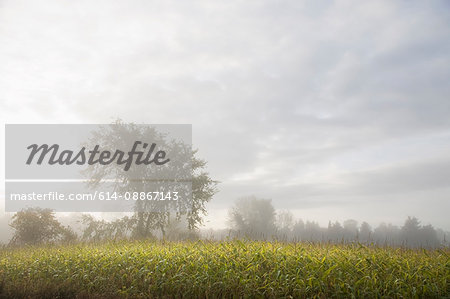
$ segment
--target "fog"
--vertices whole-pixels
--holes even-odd
[[[106,241],[139,240],[143,238],[153,240],[186,241],[205,240],[210,241],[233,240],[249,240],[344,244],[356,244],[368,246],[386,246],[408,248],[442,248],[450,246],[450,232],[445,230],[421,223],[416,217],[407,217],[401,226],[383,222],[374,227],[365,221],[359,222],[353,219],[347,219],[343,222],[330,220],[326,226],[321,226],[318,222],[297,218],[288,210],[275,210],[270,199],[263,199],[252,196],[238,198],[228,212],[226,228],[216,229],[202,227],[198,229],[189,229],[186,216],[177,217],[174,215],[170,216],[163,229],[158,225],[153,225],[144,235],[139,230],[139,214],[111,213],[79,213],[53,214],[56,218],[56,225],[49,222],[48,216],[36,222],[36,216],[45,210],[27,210],[24,214],[18,213],[12,218],[2,217],[0,221],[3,229],[11,225],[10,230],[2,230],[0,237],[0,244],[11,246],[24,245],[49,244],[87,242],[97,243]],[[42,236],[42,241],[37,241],[36,236]],[[54,233],[62,229],[61,233]],[[19,222],[17,217],[22,217]]]
[[[229,1],[225,3],[156,1],[88,1],[64,2],[51,0],[39,1],[0,1],[0,119],[5,123],[110,123],[119,117],[126,122],[193,124],[193,146],[199,149],[198,157],[207,161],[207,169],[212,179],[219,181],[218,191],[208,203],[203,230],[228,230],[229,211],[238,199],[247,196],[270,199],[276,213],[290,211],[295,221],[312,221],[327,229],[328,224],[353,219],[360,225],[365,221],[375,230],[383,221],[401,229],[409,215],[417,217],[423,225],[450,230],[450,187],[448,179],[450,175],[450,86],[447,82],[450,75],[450,11],[448,2],[334,1],[319,3],[315,1],[251,2]],[[8,240],[10,216],[0,210],[1,239]],[[5,169],[4,150],[4,126],[0,130],[0,168]],[[106,219],[117,219],[122,214],[100,215]],[[1,207],[4,200],[4,183],[1,187]],[[2,170],[0,180],[6,179]]]

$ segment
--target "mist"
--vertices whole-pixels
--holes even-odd
[[[264,0],[256,1],[90,0],[0,0],[0,121],[0,221],[0,298],[286,298],[450,298],[448,257],[450,253],[450,11],[450,1]]]
[[[136,123],[189,123],[193,125],[193,145],[207,162],[207,169],[213,179],[220,181],[217,192],[207,206],[204,229],[227,229],[228,210],[236,199],[249,194],[262,198],[270,198],[275,209],[292,211],[294,218],[318,222],[321,227],[327,227],[329,221],[342,223],[347,219],[368,222],[373,228],[384,222],[401,227],[408,216],[416,216],[424,224],[450,230],[449,209],[450,141],[449,86],[444,78],[450,77],[449,9],[447,3],[438,1],[433,3],[380,1],[376,3],[336,1],[319,4],[314,2],[252,3],[228,2],[224,4],[204,2],[150,5],[142,1],[124,1],[93,3],[89,1],[63,2],[50,0],[40,4],[17,1],[3,1],[0,5],[0,117],[4,123],[109,123],[117,118]],[[5,219],[2,223],[2,234],[8,231]],[[0,167],[5,168],[4,155],[0,155]],[[0,131],[0,142],[4,143],[4,127]],[[348,14],[349,6],[359,13]]]

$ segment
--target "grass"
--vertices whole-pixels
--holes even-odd
[[[98,244],[85,244],[57,247],[34,247],[0,250],[0,297],[32,298],[36,297],[83,298],[148,297],[178,298],[201,297],[207,298],[226,297],[327,298],[331,297],[344,298],[436,298],[449,296],[450,261],[449,256],[450,250],[415,250],[367,247],[362,245],[300,244],[269,242],[163,242],[138,241]]]

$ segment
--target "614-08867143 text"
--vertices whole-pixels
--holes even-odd
[[[61,201],[68,200],[72,201],[75,200],[80,201],[87,200],[85,201],[93,200],[106,201],[123,200],[128,201],[132,200],[137,201],[177,201],[179,198],[179,192],[175,191],[161,192],[123,192],[96,191],[91,193],[71,193],[67,194],[59,192],[55,192],[39,193],[35,192],[25,193],[10,193],[10,200],[17,201]]]

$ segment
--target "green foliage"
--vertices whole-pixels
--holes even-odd
[[[108,240],[122,240],[129,239],[134,229],[136,221],[134,218],[126,216],[115,220],[110,222],[103,220],[99,220],[95,219],[92,215],[87,214],[83,214],[81,221],[84,227],[82,236],[82,240],[87,241],[92,241],[96,242]]]
[[[415,250],[367,247],[360,245],[323,245],[269,242],[163,242],[135,241],[58,247],[11,249],[0,250],[0,279],[3,283],[0,289],[0,297],[131,297],[135,298],[160,297],[189,297],[212,298],[220,297],[323,298],[419,298],[436,298],[450,295],[448,284],[450,273],[449,250]]]
[[[10,243],[13,245],[32,245],[56,242],[71,242],[76,240],[77,236],[69,227],[62,226],[57,220],[53,211],[49,209],[29,208],[17,213],[12,217],[12,221],[10,225],[15,231]]]

